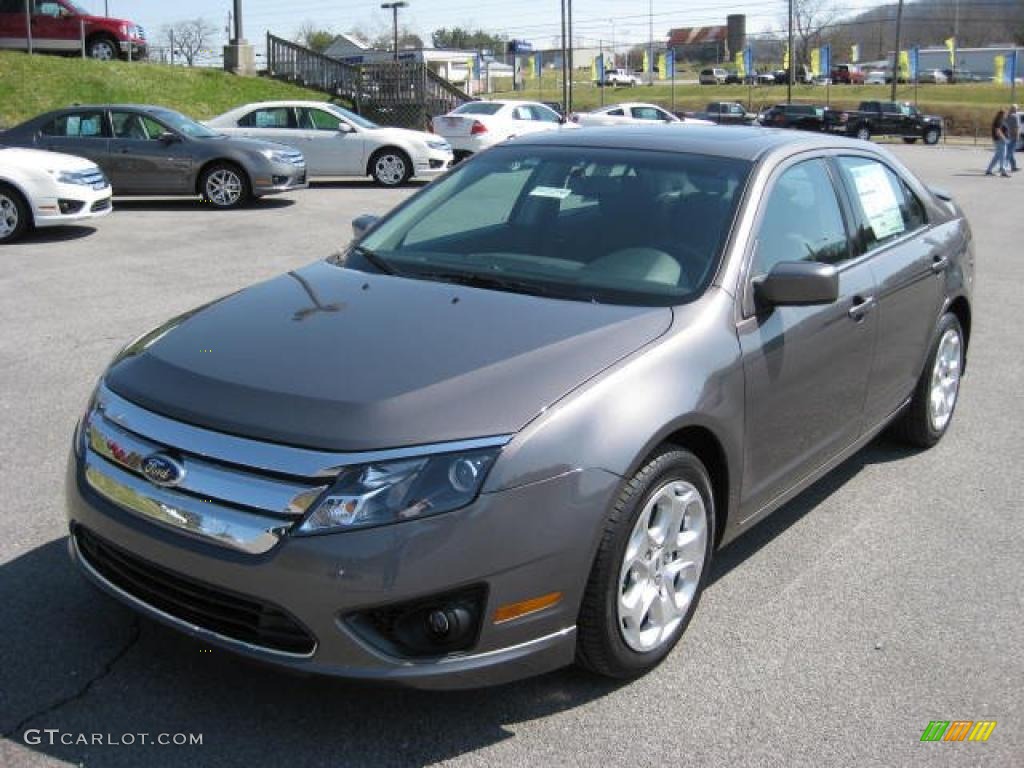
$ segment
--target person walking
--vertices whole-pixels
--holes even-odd
[[[1008,136],[1008,146],[1006,150],[1006,164],[1010,172],[1015,172],[1019,171],[1015,154],[1021,135],[1021,120],[1017,104],[1010,105],[1009,112],[1005,120]]]
[[[1001,176],[1008,177],[1006,158],[1006,151],[1009,144],[1006,123],[1006,114],[1005,110],[999,110],[992,123],[991,132],[994,145],[994,153],[984,175],[994,175],[993,170],[997,165]]]

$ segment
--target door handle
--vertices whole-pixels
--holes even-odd
[[[931,271],[937,274],[946,270],[949,265],[949,259],[946,255],[937,254],[933,256],[933,262],[931,266]]]
[[[130,152],[131,151],[127,148],[123,148],[119,150],[120,155],[121,154],[129,154]]]
[[[848,311],[848,316],[852,319],[859,322],[867,315],[876,304],[876,299],[872,296],[855,296],[853,300],[853,304]]]

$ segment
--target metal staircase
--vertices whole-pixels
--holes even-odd
[[[473,98],[439,76],[422,63],[405,61],[369,63],[354,66],[267,33],[267,76],[300,85],[349,102],[356,112],[378,123],[424,130],[433,116],[443,114]]]

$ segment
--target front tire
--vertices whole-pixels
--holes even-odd
[[[956,316],[947,312],[941,319],[925,366],[908,406],[893,425],[891,432],[899,440],[920,448],[929,448],[938,443],[947,431],[956,407],[964,362],[964,339],[962,327]]]
[[[855,137],[860,140],[865,141],[869,141],[871,137],[870,129],[866,126],[860,126],[855,133]]]
[[[203,172],[200,182],[200,190],[204,200],[219,209],[226,210],[240,207],[249,201],[251,197],[251,190],[247,176],[242,169],[232,163],[214,163]]]
[[[28,205],[19,191],[10,185],[0,184],[0,244],[13,242],[20,238],[30,226],[30,211]]]
[[[405,183],[412,175],[412,163],[403,151],[391,148],[385,148],[375,153],[371,159],[370,166],[371,174],[377,184],[387,187],[396,187]]]
[[[577,662],[595,673],[624,680],[641,675],[658,665],[672,651],[693,616],[710,570],[715,528],[715,508],[709,475],[701,462],[690,452],[667,445],[645,464],[624,486],[605,525],[583,599],[577,625]]]
[[[940,138],[940,130],[933,128],[926,131],[923,138],[925,145],[933,145],[937,144]]]
[[[119,52],[117,43],[113,38],[106,36],[98,36],[93,38],[88,42],[87,51],[89,58],[104,61],[112,61],[119,59]]]

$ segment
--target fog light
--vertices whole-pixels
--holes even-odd
[[[65,199],[59,199],[58,204],[61,214],[66,215],[80,211],[84,205],[84,201],[80,201]]]

